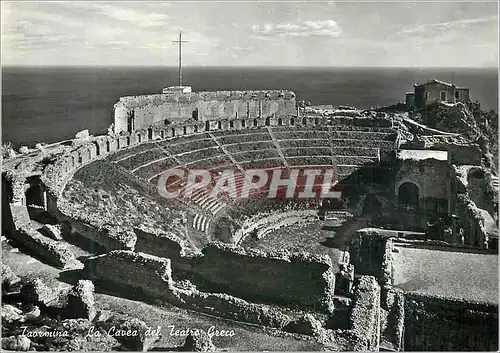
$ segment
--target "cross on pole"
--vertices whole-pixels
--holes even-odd
[[[171,42],[178,43],[179,43],[179,86],[182,86],[182,43],[187,42],[182,40],[182,31],[180,31],[179,34],[179,40],[175,40]]]

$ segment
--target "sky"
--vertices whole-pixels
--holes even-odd
[[[41,2],[15,2],[1,1],[2,65],[65,65],[176,66],[178,58],[177,45],[171,41],[178,38],[179,30],[188,42],[183,45],[183,66],[319,66],[324,67],[349,66],[446,67],[498,67],[498,2],[490,2],[306,2],[107,2],[103,1]]]

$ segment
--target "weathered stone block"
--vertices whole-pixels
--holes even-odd
[[[21,287],[20,295],[21,294],[22,299],[29,303],[47,305],[58,297],[58,293],[50,287],[48,287],[41,279],[37,278],[33,280],[30,280],[25,284]]]
[[[88,280],[79,280],[78,282],[72,289],[68,294],[68,301],[65,312],[66,312],[66,317],[71,318],[83,318],[92,321],[96,314],[94,294],[94,286],[92,282]]]
[[[28,351],[30,348],[31,344],[31,340],[27,337],[23,335],[19,335],[17,336],[12,336],[4,338],[2,338],[2,349],[8,350],[11,351]]]

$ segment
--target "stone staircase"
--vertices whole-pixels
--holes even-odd
[[[210,222],[206,216],[198,214],[197,213],[194,217],[192,224],[192,226],[193,228],[202,232],[206,232],[208,230],[210,223]]]
[[[272,130],[268,125],[267,130],[272,140],[280,157],[281,158],[286,169],[289,169],[289,166],[287,161],[283,153],[276,137],[272,131]]]

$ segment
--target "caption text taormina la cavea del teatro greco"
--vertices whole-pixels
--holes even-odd
[[[122,329],[115,326],[112,326],[106,330],[100,329],[94,326],[89,327],[85,337],[95,337],[97,338],[104,335],[115,337],[136,337],[141,335],[148,336],[160,336],[167,335],[175,337],[185,337],[189,335],[198,336],[202,331],[206,332],[209,337],[234,337],[235,333],[234,330],[227,330],[220,329],[213,325],[207,328],[181,327],[174,325],[168,325],[164,327],[158,325],[156,328],[150,327],[144,332],[140,332],[134,329]],[[53,330],[30,330],[27,326],[23,326],[23,335],[29,338],[42,337],[49,337],[53,338],[60,337],[70,337],[69,327],[68,330],[63,329]]]

